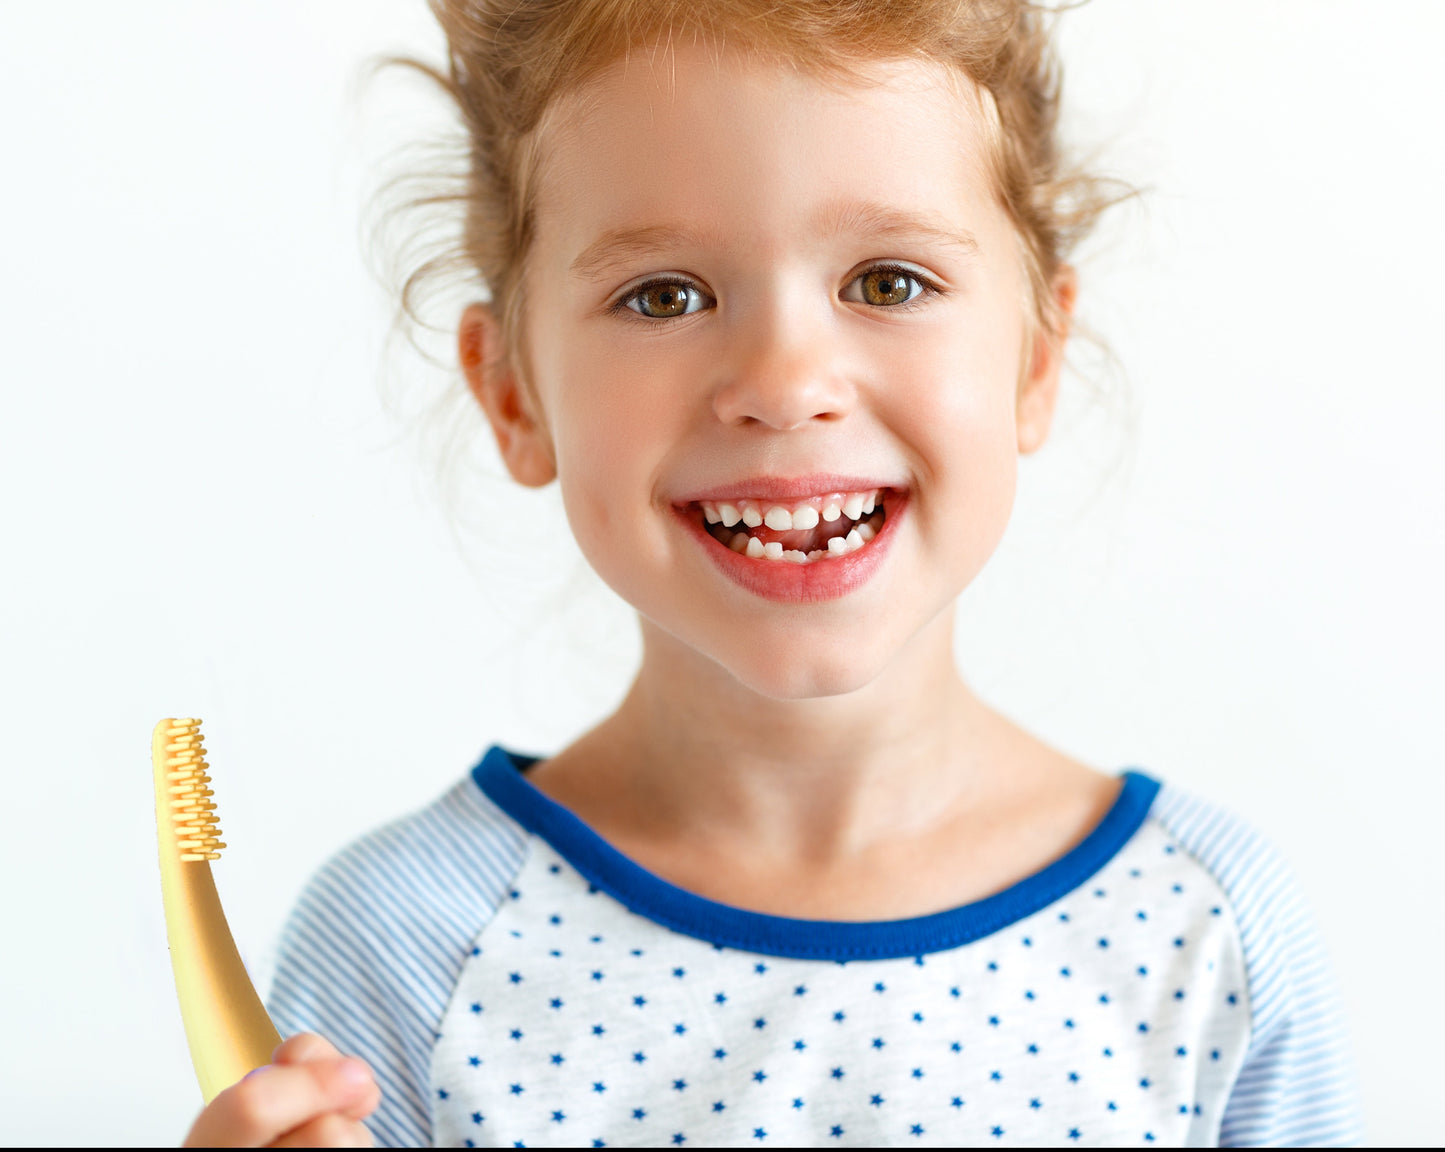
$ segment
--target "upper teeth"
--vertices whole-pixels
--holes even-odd
[[[872,513],[880,498],[880,490],[862,492],[821,494],[787,506],[750,499],[739,499],[721,503],[703,502],[702,507],[707,522],[711,524],[721,523],[730,529],[741,520],[747,527],[757,527],[764,524],[776,531],[815,528],[820,520],[835,522],[841,514],[854,521]]]

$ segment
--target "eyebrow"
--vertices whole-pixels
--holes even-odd
[[[906,211],[893,206],[864,201],[836,200],[826,204],[815,216],[813,234],[821,238],[847,234],[892,240],[919,239],[970,254],[978,250],[978,243],[974,236],[933,215]],[[715,231],[695,232],[672,224],[610,229],[585,248],[569,265],[570,275],[585,279],[593,278],[612,263],[677,247],[725,246],[727,237]]]

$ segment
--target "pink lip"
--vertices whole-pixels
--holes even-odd
[[[907,509],[908,492],[894,489],[885,493],[886,513],[881,531],[862,549],[842,556],[825,558],[806,565],[750,557],[734,552],[707,532],[702,512],[695,502],[686,507],[674,506],[674,513],[722,573],[749,592],[772,601],[792,603],[822,602],[840,598],[860,588],[881,566]],[[843,484],[816,486],[817,477],[809,477],[807,483],[814,486],[799,490],[799,482],[781,482],[794,490],[781,493],[775,480],[773,489],[760,494],[756,488],[745,489],[752,495],[775,499],[793,499],[823,491],[856,491],[889,486],[850,478]],[[720,500],[745,490],[737,486],[724,494],[698,496],[694,500]]]
[[[715,502],[751,498],[761,500],[795,500],[817,495],[840,492],[866,492],[877,489],[891,488],[900,492],[905,486],[894,481],[875,478],[820,473],[795,478],[757,477],[683,495],[672,501],[676,507],[702,501]]]

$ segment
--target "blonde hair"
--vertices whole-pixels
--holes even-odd
[[[414,197],[403,208],[450,204],[460,208],[461,224],[453,243],[441,245],[405,272],[400,292],[400,315],[419,323],[418,300],[437,282],[457,272],[479,275],[499,319],[505,353],[519,363],[523,284],[535,229],[535,187],[544,117],[556,102],[634,48],[669,43],[685,35],[717,47],[728,45],[820,75],[853,78],[869,60],[915,57],[953,66],[979,87],[997,192],[1018,233],[1034,318],[1051,335],[1061,331],[1051,286],[1056,272],[1105,208],[1128,195],[1118,183],[1064,167],[1056,135],[1061,77],[1045,20],[1053,11],[1019,0],[623,0],[428,0],[448,40],[445,71],[410,58],[387,58],[380,63],[416,69],[447,93],[461,116],[466,138],[466,169],[451,190]]]

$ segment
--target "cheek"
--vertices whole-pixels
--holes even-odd
[[[917,427],[917,443],[927,469],[919,495],[920,530],[939,553],[953,556],[957,564],[972,574],[997,545],[1012,514],[1017,478],[1017,455],[1010,407],[991,394],[979,392],[941,404],[928,424]]]
[[[560,486],[570,522],[585,552],[616,547],[625,539],[628,547],[637,547],[638,520],[649,512],[638,493],[650,493],[655,486],[654,472],[675,435],[675,412],[666,406],[666,396],[642,374],[613,359],[587,355],[584,348],[578,355],[561,358],[557,364],[554,432]],[[609,366],[599,369],[599,360]]]
[[[1001,316],[997,323],[977,325],[977,338],[947,334],[932,347],[920,347],[917,373],[896,391],[894,426],[902,430],[905,441],[916,447],[925,476],[950,493],[964,479],[971,488],[1002,472],[1011,475],[1016,465],[1016,422],[1015,387],[1019,364],[1018,342],[1023,328]]]
[[[979,323],[971,317],[928,352],[927,367],[919,363],[920,375],[898,391],[891,424],[915,453],[920,482],[914,507],[916,529],[925,547],[963,586],[970,582],[995,551],[1006,530],[1014,507],[1018,467],[1015,396],[1022,325],[1001,313]]]

